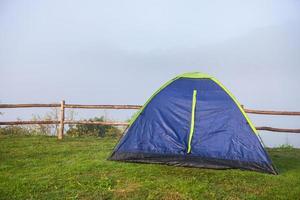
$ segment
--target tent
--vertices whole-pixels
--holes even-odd
[[[234,168],[264,172],[273,174],[277,174],[268,155],[260,141],[257,131],[244,111],[236,99],[217,79],[205,74],[195,72],[183,74],[171,80],[164,85],[156,92],[152,96],[145,104],[142,108],[133,118],[113,152],[109,159],[110,160],[146,163],[156,163],[181,166],[221,169],[227,169]]]

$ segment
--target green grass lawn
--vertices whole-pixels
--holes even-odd
[[[0,136],[0,199],[171,199],[273,199],[300,199],[300,149],[270,149],[269,152],[280,174],[277,176],[254,172],[237,170],[218,170],[177,167],[161,165],[114,162],[106,160],[117,141],[117,139],[88,137],[76,138],[65,138],[62,142],[53,137],[37,136]]]

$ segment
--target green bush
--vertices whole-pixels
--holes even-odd
[[[75,125],[70,125],[67,131],[66,130],[66,135],[71,136],[97,136],[102,137],[106,136],[115,137],[120,136],[122,132],[122,130],[113,126],[109,125],[92,125],[79,124]],[[24,126],[18,125],[14,125],[12,126],[8,126],[0,127],[0,135],[52,135],[52,136],[56,135],[56,128],[53,127],[55,126],[49,125],[29,125]],[[102,122],[104,121],[104,117],[96,117],[88,120],[93,121],[98,121]]]
[[[285,144],[281,145],[277,148],[284,149],[293,149],[294,147],[292,145],[288,144]]]
[[[3,127],[0,127],[0,135],[31,135],[31,131],[21,126],[7,126]]]
[[[115,137],[121,134],[121,130],[113,126],[109,125],[91,125],[83,124],[79,124],[77,125],[71,126],[66,133],[67,135],[72,136],[83,136],[81,135],[90,136],[100,136],[98,137],[110,136]],[[103,122],[105,118],[101,117],[96,117],[88,120],[92,121],[96,121]]]

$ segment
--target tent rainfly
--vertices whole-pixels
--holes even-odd
[[[183,74],[171,80],[164,85],[156,92],[152,96],[135,116],[130,123],[123,136],[118,143],[109,159],[110,160],[146,163],[156,163],[180,166],[221,169],[230,169],[234,168],[247,170],[251,170],[273,174],[277,173],[268,155],[260,141],[257,131],[244,111],[236,99],[217,79],[205,74],[195,72]]]

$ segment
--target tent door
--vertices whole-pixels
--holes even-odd
[[[194,132],[194,128],[195,114],[196,107],[197,95],[197,90],[193,90],[192,105],[191,115],[190,130],[188,141],[188,148],[187,152],[188,154],[191,153],[191,145]]]

